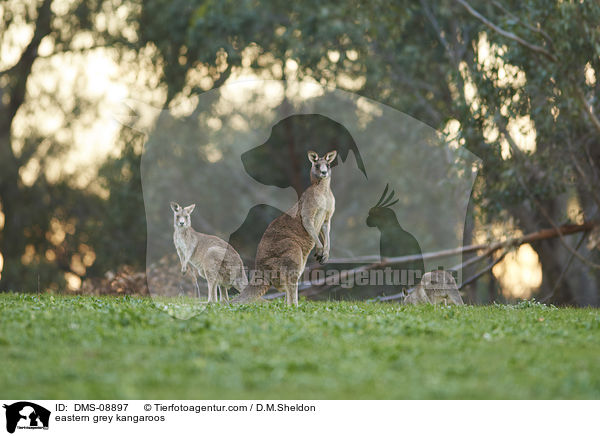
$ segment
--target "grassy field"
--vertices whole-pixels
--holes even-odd
[[[291,310],[280,303],[241,307],[212,307],[189,321],[175,319],[155,307],[152,299],[43,296],[0,294],[0,392],[4,398],[35,399],[175,398],[186,399],[282,398],[322,399],[369,398],[407,399],[490,398],[540,399],[559,398],[600,398],[600,311],[596,309],[559,309],[528,302],[515,306],[470,307],[404,307],[390,304],[306,302]]]

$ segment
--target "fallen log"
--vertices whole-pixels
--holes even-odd
[[[497,251],[504,248],[506,249],[538,241],[589,231],[598,225],[595,221],[581,224],[569,224],[554,228],[545,229],[525,235],[492,243],[475,244],[432,252],[422,254],[423,260],[427,260],[447,257],[459,254],[465,254],[485,250],[483,253],[450,269],[454,270],[463,269],[468,266],[492,255]],[[340,274],[340,281],[359,272],[366,271],[373,269],[412,262],[419,259],[420,255],[410,255],[398,257],[384,258],[380,261],[364,265],[360,267],[345,271]],[[299,294],[305,296],[317,295],[339,285],[325,285],[316,287],[310,282],[300,282],[299,287]],[[467,280],[459,288],[471,283],[480,277],[503,259],[504,254],[490,266]],[[379,297],[379,301],[388,301],[401,298],[404,294],[400,293],[391,296]],[[284,293],[265,294],[265,299],[274,299],[282,297]],[[363,259],[359,257],[354,259],[342,259],[348,261],[359,262]],[[341,259],[330,259],[330,263],[338,263]],[[372,259],[373,255],[364,257]]]

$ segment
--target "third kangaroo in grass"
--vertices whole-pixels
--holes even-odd
[[[174,232],[173,237],[176,250],[181,262],[181,272],[186,274],[189,263],[208,283],[208,302],[217,302],[217,288],[220,292],[220,299],[228,302],[228,288],[233,287],[241,291],[247,286],[248,282],[240,256],[233,247],[223,240],[215,236],[205,234],[195,231],[191,226],[191,215],[196,205],[182,207],[174,202],[169,203],[174,214]],[[195,273],[192,274],[199,298],[199,289]]]
[[[332,151],[320,158],[315,151],[308,151],[308,158],[311,163],[311,184],[302,194],[299,200],[291,209],[271,222],[262,237],[257,249],[254,272],[251,276],[251,283],[232,302],[237,303],[248,303],[256,300],[266,293],[271,285],[286,294],[287,305],[298,305],[298,281],[305,267],[309,253],[316,247],[315,254],[318,261],[323,264],[328,260],[330,249],[330,231],[331,221],[335,208],[335,199],[330,188],[331,166],[338,152]]]
[[[404,304],[426,304],[459,305],[464,305],[463,301],[454,278],[448,271],[440,270],[425,273],[420,283],[415,287],[412,292],[407,295],[404,300]]]

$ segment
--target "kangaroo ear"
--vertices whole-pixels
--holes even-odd
[[[192,204],[192,205],[185,207],[184,210],[186,213],[191,214],[193,211],[195,207],[195,204]]]
[[[308,158],[311,163],[314,163],[318,161],[319,157],[317,153],[313,151],[309,151],[307,154]]]
[[[181,207],[178,204],[174,202],[170,202],[171,209],[175,212],[177,212],[179,211]]]
[[[337,151],[333,150],[335,151],[331,151],[325,155],[325,160],[329,163],[331,164],[335,159],[337,155]]]

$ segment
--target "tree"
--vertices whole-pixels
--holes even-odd
[[[126,6],[119,1],[92,1],[84,0],[67,3],[50,0],[33,0],[28,2],[6,1],[0,5],[0,41],[12,42],[13,49],[20,47],[15,38],[17,31],[31,29],[31,37],[12,64],[3,66],[0,75],[0,203],[5,222],[0,235],[0,250],[4,263],[0,279],[0,290],[34,290],[40,283],[40,274],[44,288],[53,282],[58,289],[62,278],[56,272],[75,274],[92,261],[93,255],[86,241],[90,235],[76,230],[82,220],[97,213],[102,203],[98,197],[75,187],[67,180],[49,180],[48,169],[52,160],[60,157],[64,151],[74,145],[73,124],[79,116],[93,109],[87,97],[73,93],[66,100],[59,100],[58,86],[49,90],[34,85],[33,78],[53,74],[60,85],[60,72],[52,71],[51,61],[54,57],[74,55],[101,47],[124,47],[132,43],[122,32],[126,25],[111,27],[111,12],[120,7],[134,11],[135,5]],[[48,133],[39,123],[42,112],[51,112],[61,118],[61,132]]]
[[[517,226],[526,234],[542,227],[596,219],[600,201],[593,187],[598,184],[600,157],[596,147],[598,135],[597,102],[593,99],[599,88],[594,76],[599,69],[600,31],[596,23],[600,17],[600,6],[595,2],[561,2],[548,7],[547,2],[494,2],[472,5],[463,0],[456,0],[452,6],[469,15],[461,20],[460,28],[474,25],[470,46],[455,72],[470,86],[471,96],[465,93],[454,102],[461,128],[461,137],[467,146],[484,160],[480,192],[475,205],[483,222],[496,223],[507,217],[515,219]],[[542,263],[543,275],[541,296],[562,304],[598,304],[597,282],[599,278],[597,256],[583,248],[578,252],[584,237],[577,236],[532,244]],[[440,40],[458,35],[446,23],[437,33]],[[461,49],[460,45],[448,45],[447,56]],[[442,14],[436,13],[431,20],[448,23]],[[530,138],[518,133],[520,126]]]

